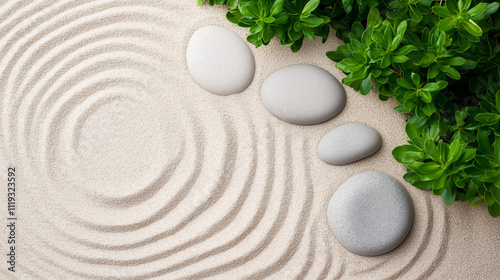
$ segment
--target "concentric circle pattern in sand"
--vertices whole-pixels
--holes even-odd
[[[199,27],[213,23],[225,13],[219,8],[217,17],[201,14],[197,5],[166,1],[56,1],[8,1],[0,7],[0,105],[1,138],[9,163],[18,167],[21,225],[19,279],[263,279],[327,279],[348,277],[389,278],[428,276],[442,259],[446,248],[447,221],[442,205],[419,191],[410,189],[417,211],[413,229],[404,244],[392,253],[376,258],[359,257],[348,253],[333,238],[326,221],[326,206],[335,189],[350,176],[377,166],[378,170],[401,175],[401,170],[391,170],[390,150],[404,139],[404,131],[394,140],[387,139],[379,154],[351,168],[326,166],[316,157],[315,148],[322,134],[341,122],[350,122],[349,107],[332,122],[313,127],[300,127],[279,122],[266,112],[259,100],[260,83],[281,64],[314,63],[333,69],[323,56],[308,54],[313,61],[305,61],[308,45],[303,56],[284,53],[279,45],[253,50],[258,70],[251,86],[241,94],[228,97],[213,96],[199,88],[191,79],[185,65],[184,54],[188,38]],[[401,126],[405,121],[387,105],[362,105],[394,119],[393,124]],[[267,51],[274,54],[274,62],[261,55]],[[365,102],[349,91],[353,103]],[[321,53],[327,46],[309,45]],[[390,131],[390,125],[378,128],[382,133]],[[242,30],[228,24],[231,29],[244,34]]]

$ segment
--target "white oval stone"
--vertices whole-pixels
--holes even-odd
[[[264,82],[261,89],[261,95],[263,103],[269,112],[276,117],[286,122],[302,125],[306,125],[317,124],[329,120],[339,113],[344,107],[346,100],[346,94],[344,89],[340,82],[329,72],[317,66],[306,64],[298,64],[280,69],[269,76]]]
[[[353,176],[341,185],[332,197],[329,203],[327,213],[329,225],[339,243],[348,250],[356,254],[370,256],[384,254],[396,248],[406,237],[413,223],[414,211],[412,200],[405,188],[394,178],[384,173],[376,171],[368,171]]]
[[[247,88],[253,79],[255,70],[255,63],[253,55],[246,43],[239,35],[228,29],[217,26],[207,26],[199,29],[194,33],[190,39],[187,47],[186,58],[188,69],[194,80],[203,88],[212,93],[220,95],[228,95],[241,92]]]
[[[320,141],[318,145],[318,156],[327,163],[333,165],[342,165],[351,163],[369,156],[375,153],[380,148],[382,141],[380,134],[375,129],[370,126],[359,123],[349,123],[335,128],[326,134]]]

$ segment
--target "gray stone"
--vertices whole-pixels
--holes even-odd
[[[228,29],[217,26],[207,26],[197,30],[190,39],[187,47],[186,60],[189,72],[195,81],[203,88],[212,93],[220,95],[228,95],[241,92],[247,88],[253,79],[255,70],[255,61],[253,55],[245,41],[236,33]]]
[[[359,123],[349,123],[335,128],[326,134],[320,141],[318,145],[318,156],[327,163],[333,165],[342,165],[351,163],[372,155],[380,148],[382,140],[380,135],[375,129],[370,126]]]
[[[341,185],[330,200],[327,212],[329,225],[339,243],[348,250],[356,254],[370,256],[384,254],[396,248],[406,237],[413,223],[414,212],[412,200],[405,188],[395,179],[384,173],[376,171],[368,171],[353,176]]]
[[[346,94],[344,89],[340,82],[331,74],[322,68],[313,65],[305,64],[298,64],[280,69],[269,76],[264,82],[261,89],[261,95],[263,103],[269,112],[276,117],[286,122],[303,125],[317,124],[329,120],[339,113],[344,107],[346,100]]]

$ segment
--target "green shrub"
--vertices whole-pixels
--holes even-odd
[[[450,205],[457,200],[468,201],[472,207],[485,203],[491,216],[498,217],[500,213],[500,23],[499,1],[455,0],[438,1],[428,0],[346,0],[340,1],[320,0],[209,0],[209,4],[226,4],[229,9],[226,16],[228,20],[240,26],[250,28],[247,40],[257,47],[268,44],[274,36],[278,36],[282,45],[290,46],[293,52],[300,50],[304,37],[312,41],[317,35],[327,41],[330,27],[336,31],[336,35],[345,43],[326,55],[348,76],[341,82],[367,95],[374,85],[382,101],[394,97],[400,104],[394,110],[412,114],[406,124],[406,132],[409,138],[408,144],[393,149],[394,158],[408,167],[404,179],[420,189],[432,190],[434,194],[442,196],[445,204]]]

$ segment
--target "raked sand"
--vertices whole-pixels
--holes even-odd
[[[391,150],[407,140],[403,129],[405,116],[393,111],[394,101],[380,102],[374,92],[364,97],[346,86],[347,104],[343,111],[330,121],[315,126],[297,126],[278,120],[265,109],[260,98],[260,86],[271,73],[289,65],[307,63],[325,68],[341,81],[344,76],[324,54],[341,43],[332,33],[327,43],[306,41],[300,53],[294,54],[275,39],[267,47],[251,48],[256,60],[255,78],[248,88],[240,94],[225,96],[210,94],[195,83],[187,70],[185,52],[189,37],[200,27],[211,25],[226,27],[245,37],[247,31],[225,20],[225,7],[197,6],[195,0],[100,0],[96,1],[54,0],[10,0],[0,3],[0,180],[2,187],[0,203],[2,223],[7,223],[7,167],[15,167],[17,188],[16,255],[16,273],[7,272],[7,226],[1,226],[0,279],[278,279],[496,279],[500,270],[500,220],[489,217],[485,207],[470,208],[465,202],[446,207],[439,198],[403,182],[404,166],[392,159]],[[327,224],[326,209],[333,192],[349,177],[367,170],[383,171],[404,183],[415,204],[415,221],[407,239],[395,251],[376,257],[362,257],[348,252],[335,239]],[[320,138],[333,128],[349,122],[361,122],[378,129],[383,139],[382,148],[373,156],[345,166],[329,166],[319,159],[315,151]]]

